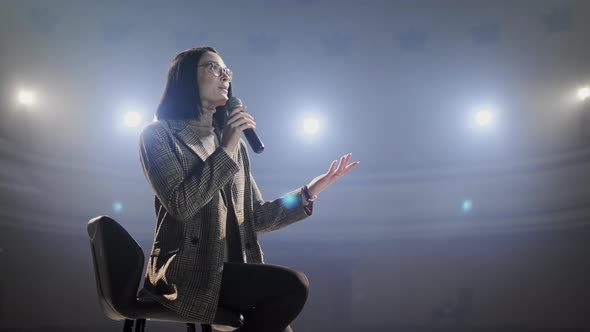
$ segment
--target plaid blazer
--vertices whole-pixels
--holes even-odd
[[[181,315],[206,323],[212,323],[218,304],[225,254],[225,227],[228,210],[221,190],[230,188],[242,245],[242,252],[245,263],[264,263],[263,254],[257,239],[258,234],[279,229],[311,215],[313,208],[313,202],[305,206],[301,187],[280,198],[265,202],[251,173],[247,146],[241,138],[237,155],[232,159],[223,148],[217,147],[213,153],[208,153],[195,130],[187,120],[160,120],[145,127],[140,135],[139,155],[144,175],[154,191],[157,220],[153,245],[147,266],[144,285],[139,294],[140,298],[144,297],[152,299]]]

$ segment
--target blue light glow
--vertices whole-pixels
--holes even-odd
[[[115,214],[119,214],[122,213],[123,209],[123,204],[120,202],[119,201],[115,201],[112,206],[113,211]]]
[[[299,199],[297,195],[288,195],[284,197],[283,197],[281,202],[283,206],[289,208],[293,208],[298,205],[299,201]]]
[[[467,213],[468,212],[473,208],[473,202],[471,200],[467,199],[468,200],[464,200],[462,206],[463,212]]]

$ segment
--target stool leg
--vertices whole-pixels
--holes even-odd
[[[145,326],[145,319],[137,319],[136,322],[135,328],[135,332],[144,332]]]
[[[124,323],[123,332],[132,332],[133,328],[134,322],[133,320],[126,319]]]
[[[201,324],[201,331],[204,332],[212,332],[212,328],[210,324]]]

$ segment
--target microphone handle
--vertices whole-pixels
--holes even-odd
[[[265,147],[256,133],[253,128],[248,128],[244,130],[243,129],[244,136],[245,135],[248,142],[255,153],[262,153]]]

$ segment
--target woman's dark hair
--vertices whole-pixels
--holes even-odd
[[[196,119],[201,115],[201,101],[198,84],[197,75],[197,66],[202,55],[207,52],[218,53],[211,47],[200,47],[198,48],[191,48],[176,55],[171,64],[168,72],[166,84],[156,114],[157,119],[173,120]],[[222,130],[226,115],[226,106],[220,106],[215,110],[213,125]],[[232,97],[232,90],[230,82],[228,97]]]

